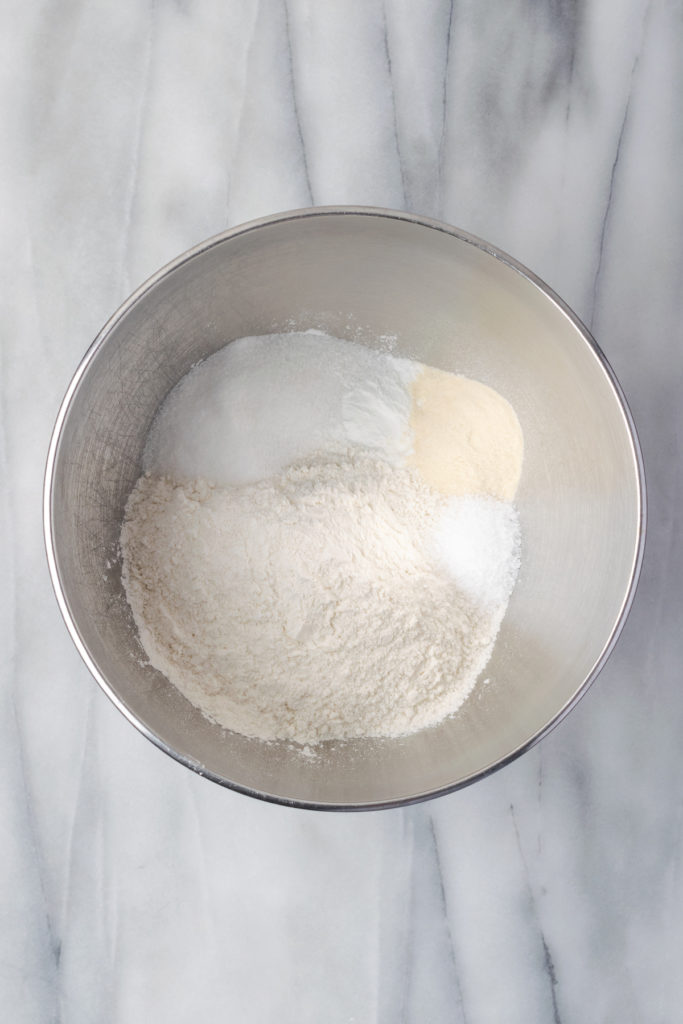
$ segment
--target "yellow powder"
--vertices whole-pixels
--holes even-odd
[[[453,496],[469,494],[490,496],[503,501],[513,500],[520,477],[523,457],[523,436],[519,421],[511,405],[491,387],[470,379],[425,366],[412,384],[411,426],[414,436],[414,448],[408,462],[416,468],[426,483],[445,495]]]

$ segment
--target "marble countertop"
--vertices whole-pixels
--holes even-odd
[[[681,499],[683,228],[681,93],[683,82],[683,9],[680,0],[453,2],[405,0],[167,0],[145,4],[41,0],[4,8],[2,34],[3,205],[0,370],[1,687],[0,746],[0,1005],[11,1024],[174,1022],[465,1022],[469,1024],[669,1024],[682,1019],[683,673]],[[439,217],[510,252],[550,284],[592,329],[624,385],[642,441],[649,488],[650,528],[641,584],[624,635],[597,682],[565,722],[519,761],[464,791],[404,810],[339,816],[267,805],[212,785],[165,757],[130,726],[93,683],[64,627],[48,580],[41,529],[42,472],[52,424],[69,379],[95,332],[135,286],[168,260],[212,233],[265,213],[318,204],[378,205]]]

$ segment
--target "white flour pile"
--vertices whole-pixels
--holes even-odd
[[[254,482],[272,476],[315,451],[357,444],[380,451],[381,457],[399,465],[410,453],[409,420],[411,409],[410,381],[419,373],[419,364],[376,352],[363,346],[312,332],[240,338],[197,366],[168,397],[153,425],[144,455],[144,471],[188,481],[200,478],[227,485]]]
[[[509,490],[519,477],[522,436],[515,416],[507,439],[500,425],[510,407],[491,388],[476,392],[464,432],[477,443],[471,459],[464,456],[467,438],[444,470],[424,432],[430,422],[447,437],[452,426],[444,422],[444,378],[463,380],[437,371],[437,393],[432,404],[422,365],[376,353],[349,342],[306,333],[237,341],[193,370],[167,400],[151,432],[145,456],[145,471],[129,499],[121,540],[125,588],[147,657],[189,700],[219,724],[250,736],[312,744],[326,739],[400,735],[432,725],[458,709],[488,661],[519,565],[519,528],[514,506],[492,497],[488,479]],[[476,430],[496,402],[494,435],[487,455]],[[420,431],[429,451],[429,469],[422,474],[415,441]],[[491,476],[491,465],[507,450],[518,453],[518,464],[505,463]],[[416,397],[419,393],[419,428],[415,427]],[[437,467],[441,492],[431,482]],[[471,491],[462,495],[462,472]]]

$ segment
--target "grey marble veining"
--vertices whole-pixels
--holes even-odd
[[[683,8],[679,0],[458,2],[379,0],[182,0],[144,4],[40,0],[4,9],[2,16],[2,295],[0,349],[0,641],[3,650],[0,729],[0,1005],[11,1022],[223,1021],[673,1024],[682,1018],[683,876],[681,861],[683,768],[681,454],[683,229],[681,91],[683,84]],[[41,484],[48,439],[61,396],[90,339],[128,293],[159,266],[202,238],[250,218],[298,206],[343,203],[391,206],[443,218],[506,249],[550,283],[593,329],[626,390],[643,443],[650,498],[650,527],[642,581],[627,629],[598,682],[566,721],[523,759],[462,793],[402,811],[334,817],[261,804],[211,785],[163,756],[129,726],[90,680],[61,622],[47,576],[41,532]]]

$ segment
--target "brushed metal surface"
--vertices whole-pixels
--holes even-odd
[[[255,796],[315,808],[371,808],[418,800],[459,787],[494,770],[528,748],[566,714],[598,672],[616,640],[632,600],[644,544],[645,495],[641,456],[633,425],[614,375],[586,330],[556,296],[523,267],[485,243],[442,224],[401,213],[365,208],[321,208],[291,212],[249,224],[204,242],[155,275],[107,323],[81,362],[61,407],[49,451],[44,496],[44,520],[48,561],[59,604],[75,643],[99,684],[130,721],[162,749],[204,776]],[[157,672],[145,664],[122,588],[117,545],[124,505],[141,469],[141,454],[150,424],[163,398],[193,364],[239,336],[315,327],[374,346],[378,337],[396,337],[395,352],[484,381],[509,399],[518,413],[525,435],[525,461],[517,499],[523,531],[523,564],[486,678],[459,714],[437,727],[403,739],[326,744],[317,758],[308,758],[282,743],[264,743],[224,731],[204,718]]]

